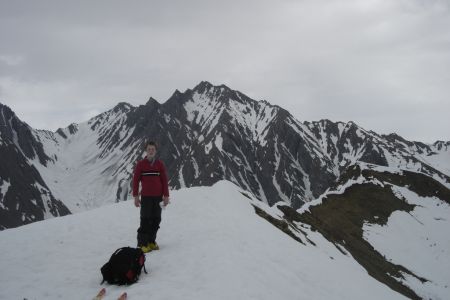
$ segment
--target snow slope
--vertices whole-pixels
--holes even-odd
[[[106,299],[116,299],[122,291],[126,291],[131,299],[362,299],[404,299],[403,295],[398,294],[372,278],[351,256],[344,255],[317,233],[307,233],[318,246],[302,245],[255,214],[252,204],[255,200],[250,200],[242,195],[238,187],[226,181],[221,181],[211,187],[199,187],[172,191],[171,205],[163,211],[163,219],[158,241],[162,250],[147,254],[147,267],[149,274],[143,274],[138,283],[128,287],[107,286]],[[0,232],[0,299],[91,299],[100,288],[101,275],[99,270],[117,247],[135,244],[135,237],[138,224],[138,209],[134,207],[131,200],[68,216],[52,219]],[[259,207],[265,204],[258,202]]]
[[[370,195],[365,192],[361,196],[367,199],[363,205],[364,209],[355,201],[349,206],[345,203],[341,205],[346,214],[341,214],[335,206],[331,215],[315,214],[314,219],[319,221],[317,226],[332,228],[341,228],[336,223],[328,224],[329,219],[350,219],[353,215],[357,215],[364,219],[362,230],[364,240],[388,262],[395,265],[400,265],[412,272],[415,276],[405,273],[402,269],[400,273],[404,278],[398,277],[392,273],[386,273],[397,281],[410,288],[420,297],[424,299],[450,299],[450,237],[448,233],[450,226],[450,215],[449,194],[443,186],[440,190],[432,178],[422,174],[414,179],[412,175],[403,170],[367,164],[359,162],[359,168],[364,172],[354,172],[352,177],[297,210],[300,214],[309,212],[316,207],[329,205],[333,201],[342,201],[357,198],[354,187],[372,185],[381,189],[366,189]],[[412,206],[410,211],[398,208],[386,217],[386,221],[382,221],[385,216],[383,202],[388,198],[379,192],[385,188],[392,190],[393,196]],[[348,247],[347,239],[340,245],[348,249],[356,249],[353,244]],[[369,260],[369,251],[366,250],[364,259]],[[345,233],[349,233],[351,228],[346,226]],[[304,224],[299,222],[299,228],[303,230]],[[425,283],[420,281],[419,277],[426,279]],[[417,184],[419,177],[423,184]],[[342,198],[334,196],[337,195],[346,195]],[[393,208],[395,201],[390,200]],[[273,206],[271,210],[276,211]]]
[[[436,197],[422,197],[404,187],[393,186],[392,188],[398,196],[411,204],[417,205],[411,213],[397,211],[392,214],[385,226],[374,224],[364,224],[364,237],[380,252],[392,262],[406,266],[417,275],[427,278],[432,282],[422,284],[416,279],[409,276],[406,282],[416,290],[420,290],[420,295],[426,299],[434,299],[441,297],[450,296],[450,239],[447,231],[442,228],[448,228],[450,213],[450,206]]]
[[[426,156],[424,155],[416,155],[417,158],[425,162],[436,169],[449,176],[450,176],[450,150],[443,149],[442,151],[437,150],[433,153]]]
[[[34,131],[35,136],[42,144],[48,155],[56,158],[45,166],[39,163],[38,159],[30,160],[42,176],[56,198],[62,200],[72,213],[88,210],[110,203],[122,200],[123,194],[119,198],[118,191],[119,186],[123,188],[123,193],[128,193],[129,179],[134,164],[129,153],[133,149],[137,149],[136,145],[131,145],[129,151],[122,151],[121,146],[131,133],[133,128],[122,130],[120,126],[125,121],[125,114],[118,112],[114,113],[110,110],[86,122],[70,126],[76,126],[76,131],[70,133],[68,129],[64,130],[65,138],[58,134],[42,131]],[[117,130],[122,142],[115,147],[100,146],[99,139],[107,129]],[[98,121],[98,125],[93,130],[93,127]],[[126,166],[125,170],[121,169]]]

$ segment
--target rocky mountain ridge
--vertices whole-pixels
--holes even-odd
[[[204,185],[209,186],[222,179],[231,181],[269,205],[282,201],[295,209],[318,197],[334,184],[345,170],[358,162],[362,162],[423,173],[434,178],[446,186],[450,186],[449,142],[437,142],[432,145],[408,141],[395,134],[381,135],[371,131],[367,131],[352,122],[346,123],[323,120],[316,122],[300,122],[287,111],[266,101],[256,101],[223,85],[215,86],[205,81],[184,92],[177,91],[163,104],[151,97],[146,104],[135,107],[127,103],[120,103],[113,108],[83,123],[71,125],[55,132],[33,129],[18,119],[8,107],[1,105],[0,151],[10,154],[1,156],[0,165],[4,167],[0,173],[1,183],[0,213],[22,216],[19,220],[1,222],[2,229],[38,220],[50,214],[54,216],[88,209],[112,202],[126,200],[129,195],[131,177],[135,162],[143,156],[143,145],[148,138],[159,142],[159,157],[165,162],[169,176],[169,183],[172,189]],[[52,208],[61,206],[60,210],[51,210],[40,206],[41,214],[34,212],[39,194],[23,196],[12,188],[11,178],[28,186],[38,182],[47,190]],[[37,174],[30,177],[33,172],[22,172],[27,168],[35,169]],[[10,166],[8,161],[18,161],[18,166]]]

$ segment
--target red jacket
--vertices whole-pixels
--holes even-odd
[[[142,160],[138,161],[134,172],[133,181],[133,196],[138,196],[139,192],[139,184],[141,181],[141,196],[169,196],[167,175],[164,164],[160,160],[156,159],[152,164],[146,157]]]

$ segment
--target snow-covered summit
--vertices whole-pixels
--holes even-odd
[[[250,200],[242,194],[240,189],[231,183],[222,181],[211,187],[198,187],[173,191],[171,205],[163,211],[163,219],[158,239],[161,250],[147,254],[146,266],[149,274],[142,274],[138,283],[130,286],[105,286],[107,290],[105,299],[115,299],[125,290],[131,299],[299,299],[403,299],[403,297],[372,278],[352,257],[343,253],[319,235],[306,229],[315,245],[302,245],[255,214],[252,204],[258,200]],[[128,201],[65,217],[39,222],[18,228],[0,232],[0,264],[5,272],[0,272],[0,299],[91,299],[101,287],[100,267],[107,261],[114,250],[123,246],[134,246],[139,211]]]

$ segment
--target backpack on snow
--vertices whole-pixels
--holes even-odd
[[[123,247],[116,250],[112,255],[109,261],[101,267],[101,272],[103,276],[102,285],[105,281],[111,284],[115,284],[122,285],[124,284],[129,285],[134,283],[138,280],[141,273],[142,268],[144,268],[144,272],[147,274],[145,267],[145,256],[140,248]]]

